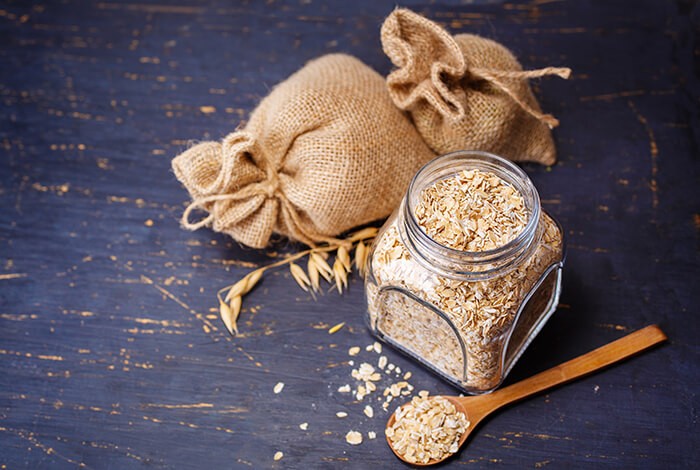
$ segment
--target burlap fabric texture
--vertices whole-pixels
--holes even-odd
[[[316,59],[275,87],[253,112],[245,129],[231,133],[220,142],[200,142],[175,158],[172,163],[175,174],[191,194],[192,201],[183,214],[182,225],[191,230],[207,226],[231,236],[240,243],[256,248],[265,247],[274,232],[311,245],[324,242],[337,243],[335,237],[352,228],[388,216],[399,203],[412,177],[422,165],[434,157],[406,115],[396,108],[387,92],[385,80],[365,64],[348,55],[334,54]],[[209,212],[202,220],[191,221],[194,208]]]
[[[451,35],[437,24],[407,9],[396,9],[385,21],[381,29],[381,38],[384,51],[397,68],[386,78],[391,98],[398,107],[409,112],[418,130],[432,150],[439,154],[465,149],[490,151],[515,161],[533,161],[548,165],[556,162],[556,152],[550,129],[558,125],[558,121],[551,115],[543,114],[528,85],[528,79],[553,74],[568,79],[570,69],[552,67],[525,72],[510,51],[494,41],[470,34]]]

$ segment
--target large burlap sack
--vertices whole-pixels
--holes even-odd
[[[275,87],[253,112],[245,129],[228,134],[221,142],[199,143],[175,158],[172,163],[175,174],[191,194],[192,202],[183,214],[182,225],[192,230],[205,226],[230,235],[239,242],[254,248],[263,248],[275,232],[311,245],[323,242],[339,242],[334,237],[354,227],[388,216],[399,203],[412,177],[420,167],[434,156],[405,114],[395,107],[387,92],[384,79],[360,61],[347,55],[333,54],[316,59]],[[193,209],[202,209],[209,214],[195,223],[189,220]]]
[[[381,30],[381,38],[384,51],[397,68],[386,78],[391,98],[399,108],[410,112],[416,127],[432,150],[439,154],[465,149],[490,151],[515,161],[533,161],[548,165],[556,162],[556,152],[550,129],[559,124],[553,116],[543,114],[526,79],[554,74],[567,79],[571,70],[564,68],[548,68],[525,72],[510,51],[494,41],[469,34],[451,35],[437,24],[407,9],[396,9],[385,21]]]

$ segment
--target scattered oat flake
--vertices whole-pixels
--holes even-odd
[[[299,428],[302,430],[307,430],[308,428],[308,423],[306,422],[299,424]]]
[[[356,431],[349,431],[346,435],[346,442],[347,442],[352,445],[358,445],[362,443],[363,439],[362,434]]]
[[[351,356],[355,356],[359,353],[361,348],[357,346],[353,347],[352,347],[348,350],[348,354]]]
[[[279,451],[278,451],[274,454],[273,459],[276,461],[278,461],[282,459],[284,455],[283,452]]]
[[[342,411],[338,412],[337,411],[336,416],[339,418],[344,418],[348,416],[349,415],[345,412]]]
[[[213,106],[202,106],[199,108],[202,113],[207,114],[215,113],[216,112],[216,108]]]
[[[406,380],[410,379],[410,378],[412,375],[413,374],[409,371],[404,374],[403,379]]]
[[[333,334],[342,329],[345,324],[345,322],[342,322],[330,328],[328,331],[329,334]]]
[[[370,405],[366,405],[364,409],[364,413],[367,417],[371,418],[374,416],[374,412],[372,407]]]
[[[375,372],[375,368],[371,364],[367,363],[361,363],[358,369],[352,369],[351,376],[357,380],[364,381],[375,381],[379,380],[381,376],[379,373]]]
[[[283,382],[278,382],[274,387],[273,391],[274,391],[275,394],[279,394],[283,389],[285,385]]]
[[[343,393],[347,393],[351,391],[351,388],[349,384],[347,384],[338,388],[338,392]]]
[[[382,350],[382,345],[378,342],[374,342],[372,346],[373,350],[378,354],[381,354]]]
[[[380,356],[379,360],[378,361],[378,366],[380,369],[384,369],[386,366],[388,362],[388,358],[385,356]]]
[[[376,437],[376,432],[372,431],[370,431],[366,434],[368,434],[368,438],[371,439],[375,439]]]

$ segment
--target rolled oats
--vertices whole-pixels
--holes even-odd
[[[393,449],[405,460],[412,463],[423,464],[433,460],[440,460],[456,452],[459,447],[459,440],[470,424],[463,412],[458,412],[453,404],[448,400],[442,397],[429,397],[425,394],[414,398],[395,412],[395,422],[385,430],[386,436],[390,441]]]

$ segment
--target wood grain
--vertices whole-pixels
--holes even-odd
[[[358,57],[385,75],[390,69],[379,44],[379,26],[395,5],[394,1],[138,2],[73,0],[29,2],[0,0],[0,455],[0,468],[335,468],[399,467],[381,436],[387,415],[376,405],[372,420],[361,413],[364,405],[335,390],[351,381],[349,360],[376,362],[379,355],[365,351],[351,359],[347,348],[372,343],[363,321],[364,302],[361,282],[355,277],[341,299],[332,291],[314,301],[283,271],[267,276],[246,298],[239,325],[242,335],[231,339],[218,318],[215,291],[295,247],[282,240],[264,252],[246,249],[215,233],[182,231],[177,223],[187,196],[170,171],[170,160],[193,140],[218,139],[239,125],[273,86],[318,54],[341,51]],[[660,323],[671,343],[616,368],[530,400],[492,418],[451,466],[673,468],[695,466],[698,446],[699,373],[698,254],[700,228],[699,173],[698,5],[688,1],[535,2],[407,2],[403,5],[430,16],[456,32],[471,32],[495,39],[510,47],[526,67],[569,66],[575,73],[570,81],[542,80],[534,84],[543,108],[562,121],[555,134],[561,160],[553,167],[524,166],[540,191],[544,206],[566,227],[569,248],[560,307],[511,373],[510,384],[651,323]],[[434,394],[452,394],[455,390],[385,347],[389,361],[412,373],[411,384]],[[354,448],[343,440],[348,430],[377,431],[379,437]],[[332,336],[326,329],[343,321],[347,324]],[[281,380],[285,390],[275,395],[272,388]],[[350,413],[344,421],[335,417],[337,410]],[[285,458],[272,461],[279,449]]]

